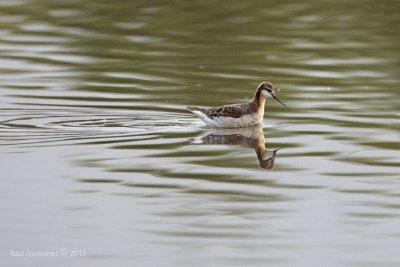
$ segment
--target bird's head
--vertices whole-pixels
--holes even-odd
[[[278,149],[271,151],[264,150],[264,152],[261,151],[263,150],[258,149],[258,150],[256,149],[257,156],[259,161],[259,167],[263,169],[270,170],[274,168],[275,161],[277,154]]]
[[[258,87],[256,93],[257,96],[270,97],[274,98],[276,100],[284,106],[286,107],[286,105],[277,98],[276,94],[276,90],[272,83],[268,82],[262,82]]]

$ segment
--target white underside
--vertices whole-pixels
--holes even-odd
[[[253,114],[245,115],[239,118],[227,117],[214,117],[212,120],[203,113],[199,111],[191,111],[200,117],[204,122],[212,127],[219,128],[238,128],[251,126],[262,122],[262,118],[259,114],[255,113]]]

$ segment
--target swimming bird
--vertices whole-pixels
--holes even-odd
[[[200,136],[191,140],[192,145],[193,144],[214,145],[218,144],[223,145],[237,145],[246,148],[253,148],[256,153],[260,168],[270,170],[274,167],[275,161],[276,156],[279,149],[271,150],[267,150],[266,145],[264,134],[263,130],[260,124],[249,127],[243,128],[217,129],[210,129],[208,130]]]
[[[192,106],[188,106],[187,109],[198,116],[200,118],[207,124],[213,127],[220,128],[237,128],[246,127],[262,123],[264,114],[265,102],[267,97],[269,96],[280,102],[283,106],[287,106],[277,98],[274,86],[269,82],[262,82],[257,88],[253,100],[243,104],[234,104],[211,108],[201,108]]]

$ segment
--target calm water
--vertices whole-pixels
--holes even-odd
[[[354,4],[319,2],[304,4],[276,1],[173,1],[168,4],[158,1],[87,1],[1,0],[0,5],[0,177],[0,261],[7,266],[65,264],[106,266],[128,264],[132,266],[333,266],[399,266],[400,262],[400,19],[400,1],[358,1]],[[260,81],[272,81],[280,88],[279,96],[289,106],[285,109],[276,102],[268,101],[263,127],[240,130],[211,130],[185,110],[186,105],[211,106],[248,101]],[[64,248],[86,253],[75,257],[16,257],[11,251],[57,251]]]

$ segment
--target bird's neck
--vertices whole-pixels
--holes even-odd
[[[252,142],[251,147],[255,149],[256,153],[259,158],[261,160],[267,151],[265,144],[266,143],[263,130],[261,129],[258,133],[258,137],[253,139]]]
[[[265,143],[263,144],[261,146],[261,144],[255,149],[257,156],[257,157],[259,161],[260,167],[269,169],[270,168],[268,164],[268,158],[266,161],[266,155],[268,152],[268,151],[265,147]]]
[[[263,118],[264,114],[265,105],[266,97],[261,94],[257,94],[254,98],[252,102],[253,102],[254,111],[259,114],[260,117]]]

